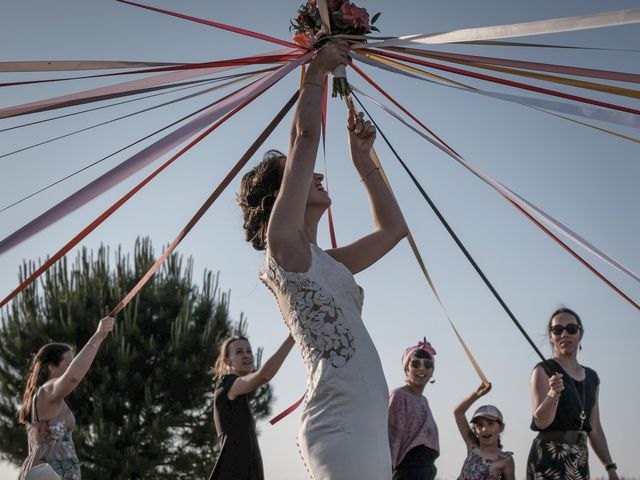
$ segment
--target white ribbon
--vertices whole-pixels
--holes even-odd
[[[599,249],[575,232],[499,182],[481,171],[448,147],[436,139],[412,126],[393,111],[352,86],[352,90],[362,95],[398,120],[412,130],[448,155],[494,189],[504,197],[517,205],[538,221],[554,230],[582,247],[611,266],[624,273],[640,283],[640,276]]]
[[[590,15],[560,18],[512,24],[455,30],[438,33],[427,33],[404,36],[376,43],[370,43],[367,45],[378,47],[411,45],[415,43],[424,44],[437,44],[478,41],[546,34],[623,25],[636,23],[640,23],[640,8],[606,12]]]
[[[594,120],[602,121],[634,128],[640,129],[640,116],[625,112],[615,111],[588,105],[577,105],[553,100],[487,91],[475,88],[466,88],[434,81],[385,63],[370,57],[351,52],[354,59],[372,66],[438,85],[505,101],[516,103],[533,108],[550,110],[555,112],[573,115]]]

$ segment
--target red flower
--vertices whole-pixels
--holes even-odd
[[[342,5],[341,10],[343,19],[347,22],[351,24],[354,28],[362,27],[368,30],[370,29],[369,20],[369,14],[365,8],[358,7],[346,0]]]
[[[293,36],[293,41],[298,45],[304,48],[309,48],[310,46],[310,38],[302,32],[298,32]]]

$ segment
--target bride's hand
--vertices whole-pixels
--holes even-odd
[[[319,49],[315,57],[313,58],[312,63],[320,67],[325,73],[333,71],[338,65],[347,65],[348,63],[349,44],[344,40],[329,40],[324,46]]]
[[[361,112],[356,115],[350,110],[346,128],[349,130],[349,146],[354,157],[359,154],[368,154],[374,143],[376,136],[376,130],[369,120],[364,121],[364,113]]]

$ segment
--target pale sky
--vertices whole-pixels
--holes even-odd
[[[600,410],[612,456],[623,475],[640,477],[636,456],[640,418],[634,414],[640,390],[635,371],[640,359],[636,344],[640,334],[639,312],[594,276],[480,180],[371,104],[365,104],[526,330],[546,355],[550,353],[545,334],[547,316],[560,305],[571,307],[583,317],[585,335],[579,360],[597,371],[601,379]],[[366,72],[473,164],[566,224],[635,272],[640,271],[638,178],[640,171],[636,144],[525,107],[398,76],[367,67]],[[0,20],[0,61],[35,60],[121,60],[195,62],[242,57],[281,48],[267,43],[111,1],[2,1]],[[412,231],[450,315],[495,388],[482,402],[496,404],[505,416],[504,446],[514,453],[517,477],[524,478],[525,461],[534,435],[530,430],[529,375],[538,358],[445,232],[379,136],[376,147]],[[479,382],[420,271],[406,242],[356,279],[365,291],[364,319],[381,356],[390,389],[404,384],[400,359],[404,349],[426,335],[437,350],[435,380],[425,391],[440,429],[441,456],[436,463],[440,478],[456,479],[465,457],[465,446],[456,429],[452,410]],[[170,167],[81,243],[92,249],[101,244],[132,250],[136,236],[150,236],[157,251],[172,240],[298,85],[297,71],[281,82]],[[242,311],[248,317],[250,341],[270,356],[287,333],[272,296],[256,277],[263,256],[243,241],[240,212],[235,203],[237,179],[178,248],[181,254],[194,256],[196,280],[205,268],[220,272],[221,288],[231,291],[231,314],[236,320]],[[171,106],[0,159],[0,207],[106,155],[213,100],[212,96]],[[383,35],[405,35],[537,20],[637,7],[638,1],[541,0],[537,1],[372,1],[357,3],[382,16],[377,23]],[[365,195],[347,157],[344,104],[330,99],[326,166],[339,244],[346,243],[371,230]],[[17,270],[23,259],[40,259],[53,252],[161,163],[157,162],[54,225],[0,256],[0,296],[17,286]],[[153,0],[153,5],[289,39],[288,23],[300,5],[297,1],[243,2]],[[640,52],[465,46],[437,47],[448,51],[639,73]],[[259,423],[259,438],[267,478],[285,480],[307,479],[296,445],[299,410],[275,426]],[[58,135],[174,98],[168,95],[44,124],[0,133],[0,155]],[[133,148],[0,215],[0,239],[137,151]],[[639,50],[640,25],[526,38],[529,42]],[[113,83],[113,78],[3,89],[0,108]],[[294,350],[273,382],[275,414],[297,400],[305,389],[305,371],[299,354]],[[637,302],[640,298],[640,285],[578,248],[579,252]],[[637,108],[639,102],[551,84],[552,88]],[[286,150],[289,116],[264,146]],[[0,129],[56,115],[45,113],[0,121]],[[529,95],[492,84],[468,81],[480,89]],[[0,75],[0,81],[47,77],[45,73]],[[352,72],[348,79],[378,100],[379,96]],[[598,122],[599,126],[637,137],[637,130]],[[591,455],[592,476],[604,476],[604,467]],[[11,478],[18,469],[0,463],[0,478]],[[325,221],[320,246],[329,247]],[[320,153],[317,170],[326,170]]]

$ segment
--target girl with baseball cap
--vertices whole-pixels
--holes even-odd
[[[491,385],[483,383],[470,395],[461,402],[454,410],[454,414],[459,431],[467,446],[467,455],[458,480],[511,480],[515,479],[514,468],[514,463],[511,452],[503,452],[500,440],[500,435],[504,429],[503,417],[498,408],[492,405],[484,405],[477,408],[472,417],[470,423],[466,421],[466,411],[481,397],[487,394],[491,389]]]

